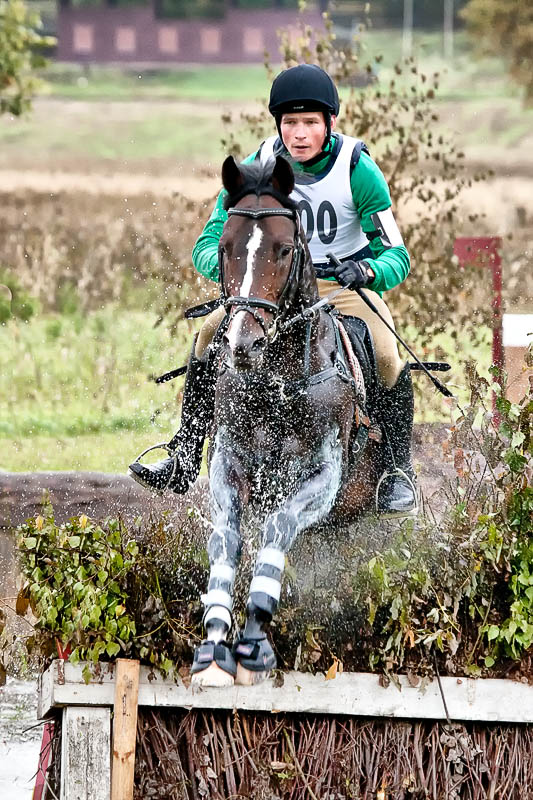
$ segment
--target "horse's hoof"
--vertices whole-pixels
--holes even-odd
[[[270,670],[261,672],[249,670],[242,666],[239,662],[237,665],[237,671],[235,679],[235,684],[249,686],[260,684],[266,680],[271,674]]]
[[[199,691],[205,688],[226,688],[234,685],[235,679],[232,675],[221,668],[213,661],[210,665],[203,670],[192,675],[191,680],[191,687],[193,691]]]
[[[205,640],[195,649],[193,664],[191,670],[191,683],[193,690],[209,687],[227,687],[233,685],[236,672],[236,663],[229,644],[225,641],[217,642]]]

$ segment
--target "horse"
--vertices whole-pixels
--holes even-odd
[[[257,683],[267,676],[277,662],[265,632],[279,601],[285,557],[296,537],[309,528],[351,522],[373,505],[381,468],[380,442],[369,436],[372,428],[365,406],[365,387],[358,361],[352,350],[346,357],[344,331],[331,305],[319,300],[315,273],[296,205],[290,198],[295,179],[290,164],[280,156],[266,164],[242,165],[229,156],[221,168],[228,216],[219,245],[219,280],[226,316],[219,335],[214,421],[210,436],[208,462],[212,531],[208,545],[210,575],[207,594],[203,596],[207,639],[196,649],[192,670],[193,686],[222,686]],[[241,552],[243,516],[246,510],[261,520],[261,542],[250,587],[245,630],[232,646],[226,641],[231,624],[233,582]]]

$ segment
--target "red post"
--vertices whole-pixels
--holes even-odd
[[[35,786],[34,791],[32,796],[32,800],[42,800],[45,796],[47,784],[47,771],[50,765],[52,750],[52,741],[54,734],[54,721],[44,723],[43,734]]]
[[[503,345],[502,320],[502,280],[501,257],[500,253],[502,245],[501,237],[460,237],[455,240],[454,247],[454,254],[458,259],[460,267],[472,266],[486,268],[490,268],[492,273],[492,329],[493,333],[492,346],[492,362],[499,368],[500,374],[497,379],[498,383],[503,387],[503,378],[501,374],[505,364]]]

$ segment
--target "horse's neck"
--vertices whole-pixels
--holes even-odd
[[[328,314],[320,313],[307,321],[302,321],[292,326],[281,335],[278,340],[278,345],[272,366],[274,371],[287,379],[294,380],[303,379],[332,365],[332,357],[335,347],[335,340]]]

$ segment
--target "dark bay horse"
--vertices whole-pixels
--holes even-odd
[[[228,218],[220,243],[219,257],[221,290],[227,313],[216,386],[215,417],[210,439],[209,478],[213,528],[208,547],[211,568],[204,620],[208,637],[196,651],[192,672],[195,685],[223,685],[259,682],[275,665],[275,657],[264,631],[279,602],[286,553],[299,533],[313,526],[350,522],[373,504],[381,463],[380,444],[368,439],[369,422],[364,405],[364,386],[359,386],[341,353],[341,339],[331,306],[319,303],[314,270],[295,204],[289,197],[295,184],[291,167],[281,156],[265,165],[237,165],[231,156],[223,163],[222,178],[227,193]],[[241,549],[241,521],[245,510],[252,508],[262,521],[262,539],[250,588],[245,631],[232,646],[226,642],[231,624],[233,584]]]

